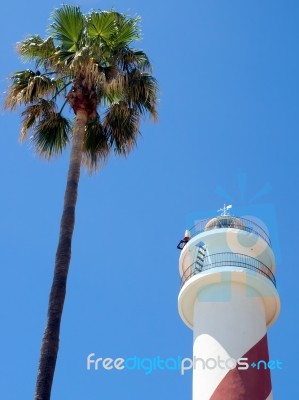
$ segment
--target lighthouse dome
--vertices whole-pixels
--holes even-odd
[[[227,215],[223,216],[216,217],[212,219],[205,225],[204,230],[206,231],[217,228],[229,228],[244,229],[244,225],[240,219],[232,216]]]

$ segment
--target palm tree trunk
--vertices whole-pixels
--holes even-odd
[[[61,220],[59,241],[57,249],[53,281],[49,299],[47,322],[43,337],[40,355],[35,395],[34,400],[50,400],[53,379],[59,345],[59,338],[60,326],[64,303],[66,292],[66,287],[68,272],[71,256],[71,245],[75,220],[75,210],[77,198],[77,192],[80,174],[84,133],[87,120],[87,113],[83,110],[78,110],[76,116],[73,131],[73,139],[67,181],[64,202],[64,206]]]

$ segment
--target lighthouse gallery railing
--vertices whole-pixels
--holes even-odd
[[[189,266],[184,272],[181,279],[181,287],[192,277],[205,271],[215,268],[231,266],[232,267],[238,267],[248,269],[259,273],[271,280],[275,287],[276,285],[275,278],[270,268],[260,261],[256,259],[246,255],[237,253],[224,252],[222,253],[218,253],[207,255],[203,258],[202,264],[196,261]]]
[[[253,221],[246,218],[241,217],[229,216],[221,216],[219,217],[215,217],[215,223],[210,226],[207,226],[209,222],[212,222],[210,217],[206,219],[197,221],[197,223],[192,227],[189,230],[191,234],[191,237],[195,236],[202,232],[209,230],[220,228],[233,228],[242,230],[251,233],[255,234],[265,240],[271,248],[271,241],[267,232],[263,228]]]

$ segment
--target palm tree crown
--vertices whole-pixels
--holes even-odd
[[[150,114],[156,121],[157,87],[156,81],[151,74],[151,65],[147,56],[143,51],[131,48],[131,43],[140,39],[139,17],[131,18],[114,11],[93,11],[86,15],[82,14],[79,7],[65,5],[54,11],[51,16],[52,22],[49,28],[50,37],[43,39],[37,35],[31,36],[17,44],[17,50],[24,61],[35,62],[35,71],[29,69],[13,73],[5,105],[8,108],[14,109],[21,105],[25,106],[22,116],[21,140],[25,140],[29,129],[33,131],[31,138],[38,153],[47,158],[62,152],[71,139],[72,122],[61,113],[68,102],[76,115],[78,110],[85,110],[88,116],[83,143],[83,162],[91,170],[96,169],[100,161],[105,159],[112,148],[116,153],[126,155],[132,149],[138,136],[141,115]]]

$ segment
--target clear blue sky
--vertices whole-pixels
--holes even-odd
[[[268,224],[278,258],[276,277],[282,303],[281,315],[269,332],[270,358],[282,360],[283,370],[272,373],[274,400],[299,399],[297,366],[298,348],[298,254],[298,188],[299,76],[298,72],[299,0],[153,1],[120,0],[96,2],[88,0],[79,3],[85,12],[93,8],[107,9],[113,6],[118,10],[141,15],[144,39],[140,45],[150,56],[160,87],[160,123],[144,123],[138,147],[127,160],[111,158],[107,166],[94,177],[82,172],[67,296],[63,318],[60,349],[53,390],[53,400],[83,400],[116,399],[134,400],[191,399],[191,372],[183,377],[176,371],[157,371],[148,376],[141,371],[87,372],[86,356],[94,351],[98,357],[190,357],[192,353],[192,333],[178,317],[177,298],[179,287],[177,244],[188,224],[198,217],[212,215],[225,202],[232,202],[238,215],[256,215]],[[69,153],[51,163],[38,159],[29,144],[21,146],[18,141],[20,118],[19,113],[6,113],[1,111],[0,159],[1,203],[0,257],[1,345],[0,398],[7,400],[31,399],[33,395],[40,344],[45,322],[47,303],[53,268]],[[46,2],[32,0],[22,2],[13,0],[2,3],[0,91],[5,90],[9,73],[22,68],[14,49],[15,43],[30,33],[44,35],[50,12],[61,3],[50,0]]]

